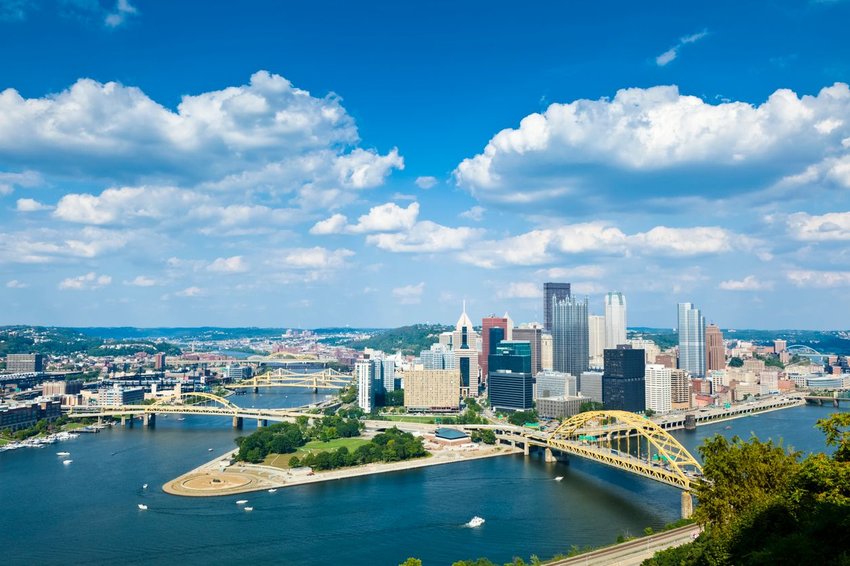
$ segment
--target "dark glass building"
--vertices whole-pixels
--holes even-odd
[[[552,333],[552,324],[553,316],[552,311],[553,297],[560,301],[568,299],[571,295],[570,287],[570,283],[545,282],[544,285],[544,330],[548,333]]]
[[[533,376],[531,370],[531,344],[526,341],[502,341],[488,357],[489,369],[488,393],[490,404],[494,409],[520,410],[527,410],[533,408]]]
[[[645,408],[645,351],[641,349],[633,349],[626,347],[619,347],[615,349],[604,349],[604,372],[602,378],[602,394],[604,409],[609,410],[622,410],[632,412],[643,412]]]

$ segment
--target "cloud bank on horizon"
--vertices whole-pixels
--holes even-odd
[[[454,164],[448,172],[429,165],[428,157],[390,142],[380,149],[361,136],[362,120],[334,93],[318,96],[277,73],[259,69],[244,83],[184,94],[170,104],[134,85],[81,77],[60,90],[29,94],[11,85],[0,93],[0,197],[6,221],[0,229],[1,292],[9,306],[10,321],[68,324],[394,325],[420,320],[449,320],[463,298],[481,313],[512,310],[518,319],[539,320],[540,286],[545,280],[569,280],[578,293],[597,295],[616,288],[630,296],[631,322],[662,326],[672,323],[674,302],[688,299],[731,319],[725,324],[743,326],[742,304],[750,317],[768,316],[767,326],[817,326],[813,319],[771,312],[770,307],[812,289],[840,301],[850,284],[847,258],[850,232],[850,87],[844,82],[825,83],[810,92],[779,85],[759,101],[710,98],[659,80],[656,86],[622,88],[597,98],[570,98],[518,114],[513,125],[466,144],[479,149],[464,154],[433,148]],[[117,29],[143,14],[134,4],[121,0],[104,13],[104,25]],[[684,37],[654,61],[664,71],[685,46],[705,39],[705,31]],[[8,2],[1,13],[27,19],[32,12],[12,12]]]

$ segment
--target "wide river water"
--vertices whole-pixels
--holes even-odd
[[[576,458],[567,463],[545,464],[540,457],[508,456],[282,489],[273,494],[265,492],[214,498],[181,498],[161,492],[162,484],[234,447],[230,418],[158,416],[155,429],[117,427],[39,449],[24,449],[0,453],[0,552],[3,564],[231,564],[235,563],[395,565],[412,555],[421,558],[425,566],[447,565],[456,560],[485,556],[498,563],[535,554],[546,559],[571,547],[612,543],[620,534],[640,534],[646,526],[657,528],[680,517],[680,495],[676,489]],[[823,451],[823,435],[813,427],[817,419],[828,416],[834,408],[803,406],[701,427],[695,432],[674,434],[693,454],[703,439],[716,433],[778,440],[803,451]],[[311,391],[293,390],[231,397],[234,402],[247,406],[296,406],[319,400]],[[463,526],[474,514],[486,518],[486,524],[474,529]],[[245,498],[255,511],[245,513],[234,501]],[[69,451],[74,462],[65,466],[56,451]],[[246,422],[244,434],[252,432],[254,424]],[[138,503],[148,504],[148,511],[139,511]]]

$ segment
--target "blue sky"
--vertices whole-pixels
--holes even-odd
[[[464,298],[472,318],[508,311],[516,321],[541,320],[541,282],[568,281],[601,313],[603,293],[619,289],[627,295],[630,326],[674,326],[677,301],[692,301],[722,327],[845,328],[850,298],[850,42],[845,38],[850,2],[714,2],[697,8],[679,3],[455,2],[406,3],[148,2],[141,0],[0,0],[0,294],[5,324],[120,325],[392,326],[421,321],[454,322]]]

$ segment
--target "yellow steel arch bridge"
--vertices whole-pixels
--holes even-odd
[[[247,388],[274,387],[309,388],[314,390],[323,389],[343,389],[352,383],[353,377],[351,373],[345,373],[329,368],[325,368],[319,371],[304,373],[295,372],[283,368],[279,368],[235,383],[224,386],[232,389]]]
[[[192,392],[185,395],[165,398],[148,405],[126,405],[90,407],[84,406],[71,406],[66,416],[73,418],[98,417],[125,417],[142,416],[148,424],[152,416],[163,414],[220,416],[233,417],[234,425],[241,424],[243,418],[256,419],[263,425],[268,421],[278,421],[291,420],[306,413],[293,409],[253,408],[240,407],[223,398],[212,394],[200,392]]]

